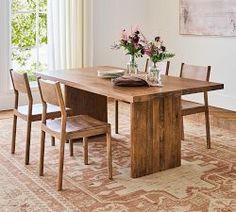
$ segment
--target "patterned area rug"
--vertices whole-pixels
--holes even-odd
[[[39,142],[40,134],[39,123],[34,123],[32,129],[32,137],[30,165],[24,166],[25,133],[26,125],[24,121],[19,121],[17,137],[16,155],[10,155],[10,149],[12,118],[0,119],[0,211],[86,211],[101,212],[150,211],[220,211],[225,212],[236,211],[236,133],[212,127],[212,150],[206,150],[205,133],[204,126],[197,123],[191,122],[186,120],[185,125],[186,139],[182,143],[182,166],[172,169],[136,179],[130,178],[129,130],[129,106],[125,104],[120,104],[120,135],[113,134],[114,147],[113,152],[114,180],[108,180],[105,157],[106,153],[104,139],[100,138],[90,140],[89,147],[89,166],[84,166],[82,152],[82,144],[79,142],[74,144],[74,156],[70,158],[68,145],[66,145],[63,192],[56,192],[56,183],[58,152],[58,142],[54,148],[50,144],[50,137],[47,138],[45,160],[45,176],[38,177]],[[113,124],[114,104],[109,104],[109,121]]]

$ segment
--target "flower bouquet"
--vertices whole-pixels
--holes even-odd
[[[135,29],[131,28],[131,30],[132,31],[128,32],[124,29],[122,32],[120,40],[115,44],[113,45],[113,49],[121,49],[121,48],[125,50],[127,55],[130,55],[130,61],[128,64],[128,74],[137,74],[138,68],[135,58],[142,57],[144,54],[144,44],[146,39],[145,38],[138,28],[136,27]]]
[[[128,32],[124,29],[121,34],[121,37],[119,41],[113,45],[113,49],[124,49],[127,55],[130,55],[130,61],[127,68],[128,70],[128,74],[136,74],[137,76],[138,70],[137,63],[135,62],[135,58],[142,57],[143,57],[144,54],[150,57],[150,59],[153,63],[153,65],[149,68],[148,79],[154,84],[160,84],[160,71],[158,67],[157,68],[157,63],[174,56],[174,54],[172,53],[167,52],[166,48],[163,44],[163,42],[160,37],[161,36],[156,36],[154,40],[155,41],[148,41],[138,28],[139,27],[132,28],[131,26],[131,30],[132,31]]]
[[[155,82],[156,83],[160,83],[160,71],[158,67],[157,68],[157,63],[169,58],[176,56],[175,55],[175,54],[167,52],[166,49],[166,48],[163,44],[163,40],[162,42],[160,36],[156,36],[158,37],[155,37],[154,41],[147,42],[144,48],[144,51],[146,55],[148,55],[153,64],[149,69],[149,76],[150,80]]]
[[[169,53],[166,51],[166,47],[163,44],[163,40],[162,42],[159,36],[158,36],[154,38],[156,39],[155,40],[147,43],[144,48],[145,54],[149,56],[151,61],[155,64],[164,60],[172,57],[175,56],[173,53]]]

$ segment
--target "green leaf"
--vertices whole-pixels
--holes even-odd
[[[12,39],[11,37],[12,44],[13,46],[22,47],[31,47],[36,45],[36,33],[35,29],[36,25],[36,15],[33,13],[29,13],[31,14],[17,14],[13,15],[11,25],[12,23]]]
[[[13,12],[24,11],[35,11],[36,7],[36,0],[12,0],[12,2],[11,7]]]

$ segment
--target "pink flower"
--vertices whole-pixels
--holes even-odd
[[[126,41],[128,40],[128,35],[125,29],[122,31],[121,38],[121,40]]]
[[[142,38],[141,42],[145,43],[143,44],[148,44],[149,41],[147,39],[144,35],[145,34],[141,33]]]
[[[140,28],[139,24],[137,24],[133,27],[131,27],[131,33],[133,36],[136,32],[140,32]]]
[[[150,49],[150,45],[146,45],[148,46],[145,46],[144,51],[146,55],[151,56],[152,52],[151,47]]]
[[[128,54],[131,55],[135,57],[142,57],[144,53],[144,44],[146,44],[142,41],[145,40],[146,43],[147,41],[146,39],[140,31],[138,25],[134,26],[136,27],[131,27],[131,29],[130,31],[126,31],[125,29],[122,31],[121,36],[119,42],[111,47],[114,49],[119,49],[121,48],[125,50],[127,55]]]

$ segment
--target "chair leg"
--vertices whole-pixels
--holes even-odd
[[[69,142],[70,156],[74,156],[73,147],[73,140],[71,139],[70,138]]]
[[[84,155],[84,164],[87,165],[88,165],[88,138],[87,137],[83,137],[83,141]]]
[[[57,187],[58,191],[61,191],[62,190],[63,174],[64,158],[64,153],[65,143],[65,139],[61,139],[60,144],[59,162],[58,177],[58,183]]]
[[[106,134],[107,151],[107,159],[108,171],[109,179],[112,179],[112,144],[111,137],[110,128],[109,130]]]
[[[55,146],[55,137],[51,136],[51,146]]]
[[[184,140],[184,120],[182,115],[181,122],[181,139]]]
[[[40,158],[39,162],[40,160],[39,167],[39,175],[42,176],[44,175],[44,161],[45,145],[45,132],[43,131],[41,131],[41,136],[40,151]]]
[[[118,118],[118,100],[115,100],[115,133],[118,134],[118,121],[119,123]]]
[[[27,131],[26,144],[25,159],[25,165],[28,165],[29,164],[30,150],[30,145],[31,131],[31,121],[27,120]]]
[[[15,115],[14,114],[13,121],[12,136],[12,142],[11,149],[11,153],[14,154],[15,152],[16,137],[16,133],[17,123],[17,116]]]
[[[206,129],[206,134],[207,144],[207,148],[210,149],[211,147],[210,132],[210,127],[209,116],[209,112],[207,109],[205,112]]]

